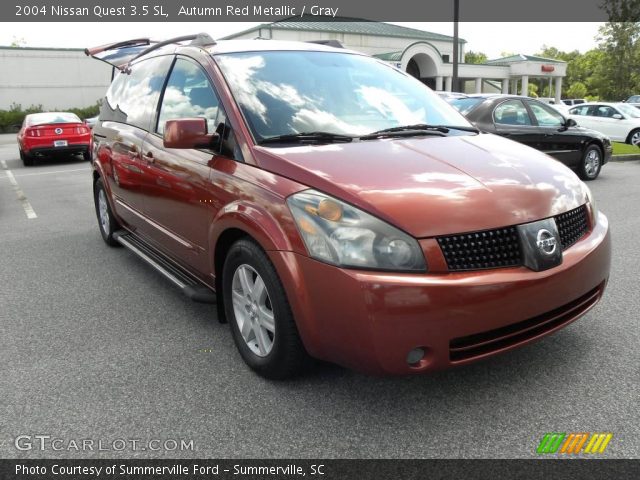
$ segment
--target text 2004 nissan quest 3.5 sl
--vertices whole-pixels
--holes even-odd
[[[566,166],[534,149],[491,134],[482,134],[419,81],[392,66],[362,54],[322,44],[258,40],[214,41],[206,33],[155,43],[141,39],[88,49],[86,53],[118,67],[94,130],[93,175],[95,203],[101,234],[107,244],[128,247],[198,301],[217,302],[218,318],[229,323],[240,355],[251,368],[267,378],[286,378],[301,372],[313,357],[372,374],[420,373],[468,363],[527,344],[562,328],[590,310],[602,297],[610,270],[610,240],[607,218],[597,210],[589,189]]]

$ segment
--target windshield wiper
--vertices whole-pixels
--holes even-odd
[[[347,143],[353,141],[354,137],[335,133],[318,131],[316,132],[304,132],[292,134],[287,134],[270,137],[265,138],[258,142],[259,145],[275,143],[300,143],[313,144],[336,143]]]
[[[393,127],[373,132],[369,134],[360,137],[361,140],[366,140],[379,138],[387,136],[403,136],[426,135],[433,135],[446,136],[452,129],[479,133],[477,129],[472,127],[460,126],[437,125],[421,124],[415,124],[413,125],[409,125]]]

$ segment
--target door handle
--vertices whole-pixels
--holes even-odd
[[[151,163],[155,162],[153,161],[155,160],[152,152],[148,152],[144,154],[143,155],[143,159],[148,162]]]

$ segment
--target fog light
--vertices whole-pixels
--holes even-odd
[[[417,364],[424,358],[425,354],[425,353],[424,349],[420,348],[415,348],[408,353],[407,358],[407,363],[412,366]]]

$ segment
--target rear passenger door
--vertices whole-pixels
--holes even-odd
[[[205,275],[209,269],[208,250],[209,226],[219,208],[219,203],[212,194],[211,177],[211,165],[220,154],[220,144],[212,145],[207,149],[166,149],[163,145],[163,134],[166,121],[171,119],[204,117],[207,121],[208,131],[223,134],[225,126],[225,116],[211,82],[203,68],[194,61],[186,57],[178,56],[173,66],[159,106],[158,117],[153,133],[148,136],[143,147],[143,157],[153,185],[152,193],[147,199],[146,208],[154,225],[153,240],[155,245],[174,259]]]
[[[147,233],[151,230],[145,219],[145,198],[150,185],[141,154],[142,144],[149,131],[163,85],[171,63],[172,57],[162,56],[137,62],[125,73],[118,73],[111,86],[101,107],[99,128],[94,129],[94,140],[97,144],[97,155],[109,160],[105,163],[108,167],[105,177],[114,198],[114,207],[118,215],[133,229],[141,233]]]

